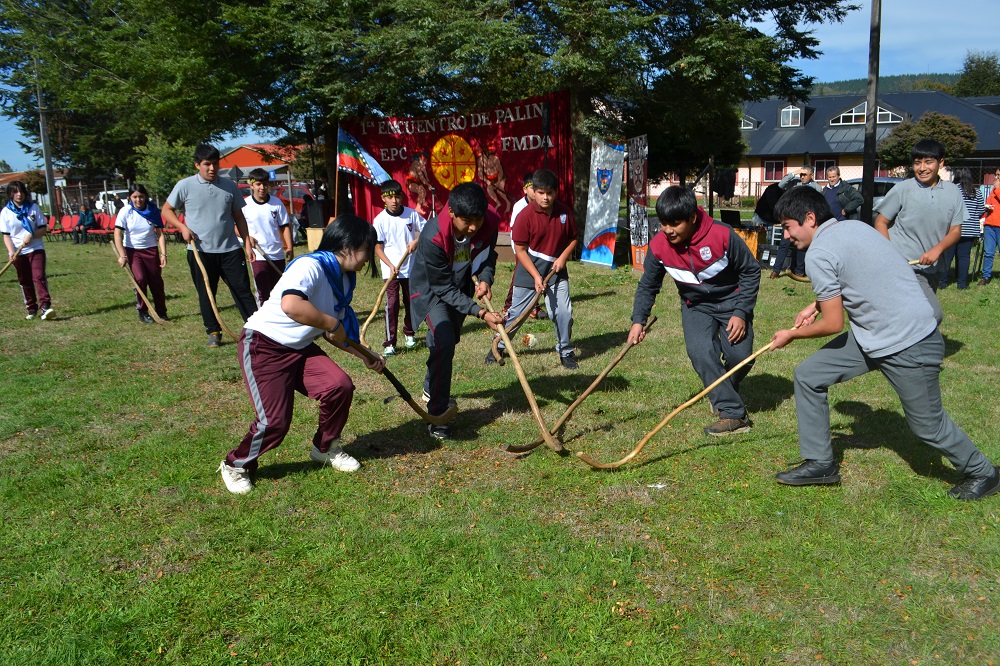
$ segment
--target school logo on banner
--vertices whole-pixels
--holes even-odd
[[[711,260],[712,256],[712,252],[710,247],[706,246],[700,248],[699,253],[700,251],[700,257],[705,261]]]
[[[598,182],[598,187],[601,194],[603,195],[607,194],[613,180],[614,174],[614,169],[604,169],[598,168],[596,171]]]

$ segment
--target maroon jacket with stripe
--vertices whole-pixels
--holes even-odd
[[[463,314],[476,315],[482,307],[472,297],[474,291],[472,276],[477,275],[481,281],[493,285],[497,255],[495,249],[498,233],[499,217],[492,207],[488,208],[483,224],[471,240],[469,260],[455,270],[455,238],[450,214],[446,202],[438,217],[427,222],[420,234],[409,281],[410,291],[411,320],[418,327],[433,306],[442,303]]]
[[[644,272],[636,292],[632,316],[632,323],[645,323],[667,274],[674,280],[683,303],[690,308],[702,303],[721,303],[732,300],[732,314],[747,320],[754,309],[759,288],[761,269],[756,259],[742,239],[729,226],[715,221],[699,206],[694,233],[688,243],[680,246],[672,246],[661,231],[651,240],[644,264]]]

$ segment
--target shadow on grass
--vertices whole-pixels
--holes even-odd
[[[571,294],[571,301],[575,304],[584,302],[598,298],[615,295],[615,291],[601,291],[603,292],[593,293]]]
[[[950,338],[947,336],[943,335],[945,346],[944,356],[947,358],[957,353],[962,349],[964,345],[961,341]]]
[[[748,413],[756,413],[774,411],[785,401],[793,396],[793,383],[790,378],[766,373],[758,374],[751,373],[741,382],[740,393],[744,399]]]
[[[597,374],[566,373],[562,376],[541,376],[529,377],[528,382],[541,410],[554,403],[561,405],[560,415],[596,378]],[[505,371],[509,368],[513,380],[504,385],[463,394],[456,397],[471,399],[491,399],[499,406],[500,414],[510,409],[529,409],[528,401],[509,361],[508,366],[500,370]],[[623,391],[631,386],[627,379],[612,375],[605,378],[594,392],[609,391]]]
[[[848,428],[852,434],[833,437],[833,443],[836,460],[842,460],[844,451],[848,449],[865,449],[886,448],[896,453],[917,475],[955,483],[961,478],[961,474],[954,470],[938,450],[916,439],[911,433],[905,417],[895,411],[886,409],[873,409],[867,404],[856,401],[844,401],[835,406],[836,411],[854,419],[854,423]]]

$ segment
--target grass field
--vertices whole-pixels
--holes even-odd
[[[293,427],[282,447],[264,457],[253,494],[229,495],[215,470],[253,418],[232,344],[208,350],[181,245],[171,244],[166,278],[170,326],[139,325],[125,278],[106,246],[48,242],[49,277],[58,319],[26,321],[12,270],[0,280],[0,383],[0,495],[4,519],[0,539],[0,663],[5,664],[860,664],[993,664],[1000,653],[1000,497],[970,504],[951,501],[945,493],[958,477],[942,458],[910,436],[895,396],[881,376],[871,374],[831,390],[833,426],[844,479],[840,487],[789,488],[776,485],[773,475],[798,459],[791,372],[821,342],[801,342],[762,357],[743,386],[755,426],[750,434],[715,440],[700,433],[712,419],[705,401],[680,414],[633,463],[602,473],[543,447],[521,458],[500,451],[503,443],[527,443],[539,435],[512,367],[482,366],[489,339],[481,322],[468,320],[456,359],[454,393],[460,407],[455,440],[437,444],[402,400],[383,404],[392,387],[346,354],[329,353],[350,372],[358,388],[345,436],[364,467],[353,476],[319,469],[307,459],[317,408],[300,397]],[[701,388],[684,352],[675,290],[667,284],[656,307],[659,323],[571,419],[562,436],[567,447],[608,461],[621,457],[668,412]],[[636,280],[633,274],[574,264],[570,266],[581,368],[573,374],[558,368],[549,322],[529,323],[541,345],[522,355],[545,418],[552,423],[624,343]],[[942,381],[946,408],[988,455],[1000,461],[996,317],[1000,291],[992,287],[942,292],[948,350]],[[764,279],[757,310],[757,348],[811,299],[807,284]],[[420,347],[388,361],[410,390],[419,390],[427,351]],[[360,279],[356,307],[363,317],[381,284]],[[223,287],[223,316],[235,330],[240,319]],[[496,300],[502,300],[512,269],[500,267]]]

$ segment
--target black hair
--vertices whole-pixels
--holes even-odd
[[[143,184],[137,183],[133,183],[129,188],[129,192],[130,196],[133,193],[138,192],[146,196],[147,200],[150,198],[149,194],[147,190]]]
[[[374,249],[377,236],[373,226],[363,219],[353,214],[341,214],[330,223],[324,230],[318,247],[318,251],[327,251],[337,254],[345,251],[349,252],[364,248],[369,255],[368,266],[369,275],[375,276],[374,256]]]
[[[31,203],[31,195],[25,183],[19,180],[14,180],[9,183],[6,188],[6,194],[9,201],[13,202],[13,195],[15,191],[20,191],[22,195],[23,199],[21,206],[23,208]]]
[[[532,187],[535,189],[556,190],[558,187],[558,178],[555,173],[548,169],[543,168],[535,171],[532,177]]]
[[[395,180],[388,180],[381,183],[380,189],[382,195],[389,194],[402,194],[403,192],[401,184]]]
[[[930,138],[922,138],[913,147],[911,154],[911,160],[930,158],[938,160],[944,159],[946,155],[946,149],[942,142]]]
[[[250,181],[254,181],[262,183],[270,183],[271,179],[269,173],[262,168],[255,168],[249,172],[248,176],[247,176]]]
[[[807,214],[812,212],[815,216],[817,227],[833,217],[829,204],[823,194],[810,187],[795,187],[785,192],[774,206],[774,219],[780,223],[785,220],[791,219],[797,221],[801,227],[804,222]]]
[[[487,198],[483,189],[478,183],[469,182],[458,185],[452,189],[447,204],[454,217],[480,219],[484,218],[487,211]]]
[[[196,146],[193,157],[195,163],[199,163],[203,161],[215,161],[220,159],[221,157],[219,150],[211,144],[201,143]]]
[[[696,196],[690,189],[678,186],[670,186],[663,191],[657,199],[656,208],[657,217],[661,223],[673,223],[690,220],[697,212],[698,208]]]
[[[525,173],[522,180],[522,186],[533,185],[533,178],[535,171],[532,170]]]
[[[976,197],[977,188],[974,182],[970,169],[966,168],[961,168],[953,171],[952,181],[960,188],[964,197],[968,199],[972,199]]]

